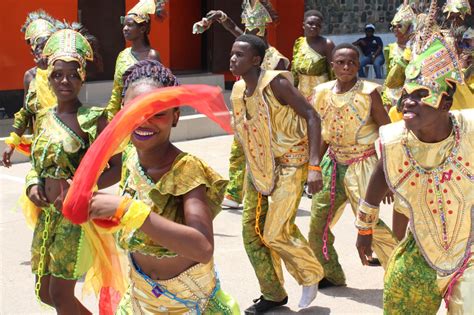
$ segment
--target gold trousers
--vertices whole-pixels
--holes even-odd
[[[323,270],[313,253],[308,243],[294,222],[301,197],[307,173],[306,165],[299,167],[291,167],[278,165],[276,169],[277,174],[274,189],[270,196],[260,196],[261,210],[257,219],[257,208],[259,201],[259,194],[251,182],[251,178],[247,176],[245,184],[244,206],[242,218],[244,244],[247,254],[254,269],[259,282],[261,291],[266,300],[279,301],[285,298],[287,294],[284,288],[284,282],[281,264],[282,259],[289,272],[300,285],[308,286],[319,282],[323,276]],[[261,238],[255,229],[258,218],[258,227],[261,232]]]

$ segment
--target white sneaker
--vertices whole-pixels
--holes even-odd
[[[316,297],[318,292],[318,283],[315,284],[310,286],[303,286],[302,291],[302,295],[300,301],[298,305],[299,308],[305,308],[309,306]]]
[[[224,206],[228,208],[235,209],[240,207],[240,204],[237,202],[233,200],[226,198],[225,197],[222,203],[222,206]]]

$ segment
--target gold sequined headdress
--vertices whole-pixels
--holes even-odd
[[[263,4],[258,0],[257,0],[252,8],[251,0],[244,0],[242,6],[242,22],[245,26],[246,31],[253,31],[254,29],[258,29],[258,33],[256,35],[261,37],[265,35],[265,31],[268,23],[269,25],[273,20],[270,14]]]
[[[413,10],[411,6],[407,4],[402,4],[398,9],[398,10],[393,19],[391,23],[392,26],[399,25],[401,26],[401,31],[404,35],[408,32],[413,32],[415,27],[416,21],[416,15]]]
[[[54,25],[56,20],[42,10],[40,10],[29,13],[25,22],[21,29],[21,31],[25,33],[25,39],[32,47],[34,50],[38,39],[44,37],[48,37],[57,30]]]
[[[140,0],[132,9],[127,12],[127,16],[128,15],[132,16],[133,20],[138,24],[146,22],[150,22],[150,15],[156,14],[159,15],[163,13],[164,7],[166,3],[166,0]]]
[[[83,82],[86,77],[85,69],[86,67],[87,61],[93,61],[94,57],[94,53],[91,44],[87,38],[77,30],[82,30],[85,32],[81,24],[75,23],[71,26],[66,24],[67,28],[59,30],[52,35],[51,36],[44,47],[43,54],[48,57],[48,69],[49,75],[52,71],[53,67],[55,61],[60,60],[67,62],[74,61],[78,62],[80,67],[79,67],[78,72]]]

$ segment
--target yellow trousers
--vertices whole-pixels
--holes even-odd
[[[307,174],[306,165],[299,167],[291,167],[279,165],[275,168],[277,173],[274,190],[270,196],[259,195],[248,175],[245,185],[244,206],[242,218],[244,246],[259,282],[261,291],[265,299],[273,301],[280,301],[288,295],[285,290],[281,264],[282,259],[287,269],[300,285],[309,286],[317,283],[323,278],[323,270],[313,253],[307,241],[294,223]],[[260,202],[261,210],[257,217],[257,207]],[[256,230],[257,219],[260,234]]]

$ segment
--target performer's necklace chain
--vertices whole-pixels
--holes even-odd
[[[439,209],[439,214],[442,225],[443,240],[444,244],[443,246],[446,250],[449,248],[447,227],[446,220],[446,216],[443,199],[440,186],[442,174],[448,164],[452,164],[454,162],[459,150],[460,142],[460,130],[459,123],[451,113],[450,118],[452,123],[455,139],[455,144],[445,161],[435,168],[431,170],[428,170],[419,165],[407,144],[408,140],[408,131],[405,129],[402,141],[402,145],[408,158],[410,164],[418,174],[423,175],[433,176],[435,187],[435,193]]]

